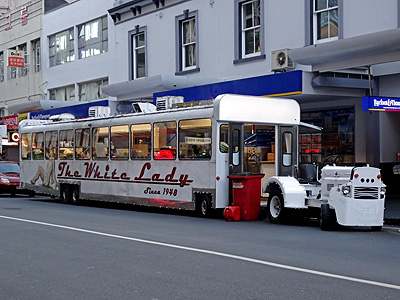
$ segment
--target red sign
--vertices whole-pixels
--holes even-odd
[[[26,25],[27,23],[27,17],[28,15],[26,6],[24,6],[23,8],[22,6],[20,13],[21,11],[21,18],[20,16],[22,26]]]
[[[18,115],[14,115],[12,116],[7,116],[3,117],[3,123],[5,126],[6,124],[8,129],[17,128],[18,126]]]
[[[24,67],[24,51],[16,50],[9,50],[7,51],[8,57],[8,62],[7,66],[14,67]]]
[[[7,65],[11,67],[24,67],[24,51],[14,50],[9,50],[7,51],[8,57],[8,63]]]

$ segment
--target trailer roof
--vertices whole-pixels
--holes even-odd
[[[252,123],[284,124],[287,125],[300,125],[300,107],[296,100],[283,98],[261,97],[229,94],[225,94],[217,97],[214,103],[214,116],[218,121]]]

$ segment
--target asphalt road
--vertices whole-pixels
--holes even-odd
[[[322,232],[317,223],[274,225],[263,221],[230,223],[222,219],[204,219],[195,217],[188,213],[180,213],[163,210],[135,209],[131,206],[85,205],[78,206],[64,205],[53,199],[38,196],[34,198],[0,196],[0,299],[223,299],[400,299],[400,230],[395,227],[386,227],[380,232],[373,232],[368,229],[341,229],[330,232]]]

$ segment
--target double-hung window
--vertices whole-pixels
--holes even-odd
[[[136,29],[130,32],[131,46],[131,68],[130,75],[131,79],[136,79],[146,77],[147,73],[146,60],[147,62],[146,51],[146,27],[140,28],[139,29],[139,25]]]
[[[338,38],[338,12],[339,8],[338,4],[338,0],[314,0],[314,14],[313,18],[314,26],[314,41],[315,43],[322,40],[326,41],[333,40]]]
[[[199,71],[198,62],[198,36],[197,11],[193,12],[185,11],[183,15],[176,17],[176,22],[177,28],[176,32],[177,38],[177,73],[184,72],[188,72]]]
[[[75,57],[74,52],[74,29],[70,28],[62,32],[49,36],[49,66],[51,67],[63,64],[74,61]]]
[[[235,5],[235,42],[236,46],[235,53],[235,59],[234,63],[240,63],[248,60],[261,59],[265,59],[265,52],[263,44],[264,39],[263,36],[263,0],[236,0]]]
[[[40,43],[40,39],[38,39],[33,41],[32,42],[32,49],[33,63],[33,67],[34,73],[37,73],[41,71],[41,58]]]

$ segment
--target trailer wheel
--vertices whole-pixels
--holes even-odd
[[[196,202],[196,210],[198,215],[202,217],[209,217],[211,214],[211,201],[209,195],[205,194],[202,194]]]
[[[332,217],[331,212],[329,206],[329,204],[322,204],[321,207],[320,222],[320,226],[321,230],[326,231],[331,230],[333,225]]]
[[[275,189],[270,192],[269,196],[269,200],[267,206],[267,212],[268,218],[271,223],[279,223],[283,221],[284,215],[284,202],[282,193],[279,190]]]
[[[80,187],[76,186],[72,188],[71,198],[71,202],[76,205],[78,205],[80,201],[79,196],[79,188]]]
[[[66,204],[70,202],[71,192],[70,188],[67,186],[63,186],[61,189],[60,197],[62,202],[62,203]]]

